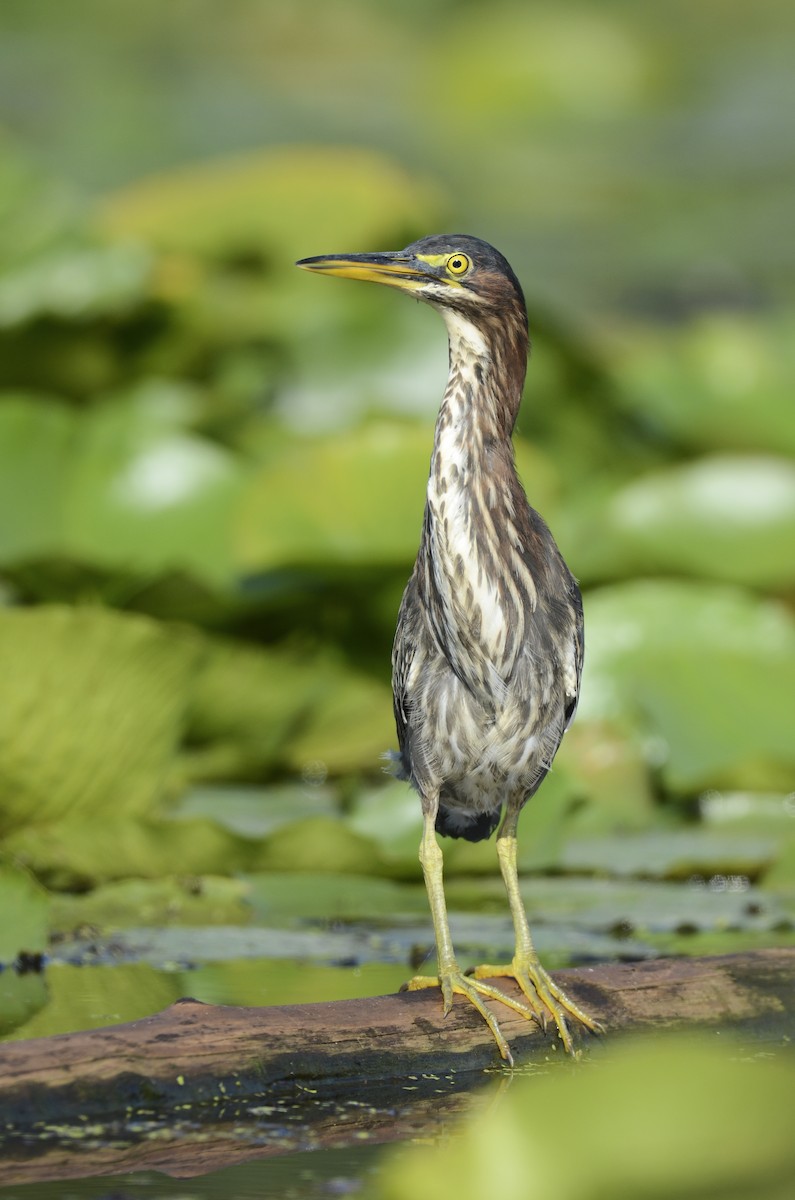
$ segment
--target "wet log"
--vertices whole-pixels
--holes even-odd
[[[452,1013],[444,1019],[438,992],[426,991],[339,1002],[253,1008],[208,1005],[188,998],[151,1017],[121,1025],[0,1046],[0,1127],[8,1139],[25,1138],[26,1132],[68,1121],[126,1123],[146,1115],[155,1120],[208,1108],[230,1111],[242,1104],[280,1107],[306,1097],[355,1095],[361,1103],[394,1087],[430,1095],[472,1085],[473,1075],[501,1067],[491,1035],[474,1009],[457,996]],[[787,948],[700,959],[681,959],[573,968],[555,974],[568,993],[611,1031],[709,1026],[755,1037],[774,1037],[795,1027],[795,949]],[[499,1004],[495,1009],[517,1063],[560,1052],[556,1038]],[[581,1045],[595,1041],[586,1033]]]

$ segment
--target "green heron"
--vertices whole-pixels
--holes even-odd
[[[512,434],[521,400],[529,347],[527,313],[521,286],[507,260],[490,245],[466,234],[425,237],[399,252],[318,256],[301,260],[297,265],[313,272],[387,284],[437,308],[446,323],[449,341],[449,378],[436,422],[421,540],[417,559],[399,611],[392,658],[394,705],[399,743],[398,772],[419,792],[424,819],[420,856],[435,932],[439,977],[415,976],[407,988],[441,987],[446,1016],[457,993],[467,997],[485,1019],[505,1060],[512,1062],[511,1052],[486,999],[499,1001],[546,1027],[551,1017],[567,1052],[573,1047],[567,1019],[573,1017],[592,1032],[600,1027],[554,983],[537,959],[521,897],[517,869],[517,823],[522,808],[543,781],[577,705],[583,657],[583,617],[580,591],[544,521],[528,502],[515,469]],[[515,931],[515,953],[509,966],[480,966],[465,975],[455,961],[443,885],[443,858],[435,834],[475,841],[488,838],[499,825],[496,846]],[[487,980],[503,977],[515,978],[526,1000],[516,999]]]

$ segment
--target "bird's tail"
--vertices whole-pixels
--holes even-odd
[[[435,824],[436,832],[443,836],[475,842],[488,839],[497,827],[501,818],[502,806],[486,812],[473,812],[457,803],[457,797],[448,793],[449,804],[445,804],[445,794],[443,793],[437,813]],[[388,751],[381,756],[386,762],[385,771],[398,779],[410,781],[416,790],[420,790],[412,779],[402,754],[398,751]]]
[[[468,812],[456,807],[446,807],[442,802],[438,810],[435,825],[436,831],[443,836],[463,839],[474,842],[487,839],[491,836],[499,823],[501,815],[501,809],[477,813]]]

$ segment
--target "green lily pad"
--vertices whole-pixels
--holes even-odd
[[[795,899],[795,838],[791,834],[784,843],[771,868],[764,876],[763,883],[766,890],[788,894]]]
[[[160,434],[144,442],[132,432],[124,439],[82,421],[83,451],[75,460],[66,499],[67,509],[66,549],[72,555],[85,561],[154,572],[182,569],[216,585],[230,582],[231,566],[228,545],[233,515],[244,477],[234,456],[214,443],[187,433]]]
[[[188,728],[189,751],[184,760],[184,771],[190,779],[257,778],[277,764],[321,783],[328,774],[377,770],[380,756],[394,738],[390,690],[386,684],[380,684],[348,667],[336,655],[249,646],[216,640],[208,648],[208,654],[193,691]]]
[[[207,652],[194,682],[188,715],[187,738],[190,752],[185,765],[189,777],[204,779],[255,776],[274,761],[290,735],[325,696],[330,674],[308,658],[278,650],[217,639],[207,644]]]
[[[335,790],[329,786],[316,783],[285,782],[265,787],[238,785],[196,786],[187,791],[169,810],[169,816],[176,820],[203,818],[213,821],[221,827],[244,837],[259,838],[282,826],[306,817],[322,815],[331,816],[337,815],[339,803]]]
[[[213,876],[186,876],[176,878],[168,876],[155,879],[127,879],[102,885],[85,894],[56,893],[51,896],[49,924],[51,934],[61,935],[82,927],[91,926],[103,931],[135,926],[184,925],[244,925],[252,918],[252,909],[249,904],[248,887],[242,880]]]
[[[25,1025],[48,1004],[48,996],[46,983],[43,972],[29,972],[21,974],[7,969],[0,972],[0,1040],[5,1039],[18,1028]]]
[[[72,818],[46,825],[27,826],[7,836],[4,847],[51,888],[72,890],[129,877],[156,879],[178,872],[187,876],[228,873],[246,869],[259,860],[261,852],[257,843],[238,837],[205,820],[175,821],[103,815],[82,819]]]
[[[161,801],[182,729],[190,680],[197,661],[197,642],[187,633],[163,628],[148,619],[89,608],[51,607],[0,610],[0,826],[5,831],[66,820],[89,827],[103,814],[130,817],[154,811]],[[114,861],[115,851],[109,845],[106,866]]]
[[[308,563],[405,565],[410,568],[418,549],[433,436],[431,425],[382,418],[322,439],[294,438],[282,444],[254,477],[242,504],[237,531],[237,553],[240,569],[253,570]],[[533,502],[549,513],[555,493],[554,473],[541,455],[525,443],[517,441],[517,466],[530,487]]]
[[[152,270],[152,255],[142,245],[71,246],[38,258],[0,277],[0,328],[12,328],[34,319],[49,318],[82,321],[108,316],[117,317],[139,304],[147,292]]]
[[[758,793],[746,791],[722,792],[713,790],[703,793],[699,798],[699,816],[705,825],[712,828],[732,831],[737,830],[752,833],[770,833],[786,839],[795,835],[795,796],[791,793]]]
[[[320,816],[300,820],[276,830],[261,845],[251,862],[250,871],[296,871],[311,872],[326,871],[359,874],[383,874],[383,869],[376,847],[372,841],[345,827],[341,821]]]
[[[788,790],[795,770],[795,749],[789,716],[795,685],[795,623],[786,608],[727,586],[648,580],[591,591],[586,597],[587,649],[579,721],[613,719],[637,731],[649,762],[660,771],[666,787],[678,794],[710,789]]]
[[[346,823],[356,832],[371,839],[377,847],[380,858],[388,866],[390,874],[400,879],[422,880],[422,872],[418,856],[423,824],[421,807],[419,797],[405,781],[390,780],[377,787],[360,789],[354,797],[350,811],[346,817]]]
[[[265,465],[252,482],[241,511],[237,542],[240,567],[247,570],[315,562],[410,564],[415,555],[419,539],[433,432],[425,425],[378,421],[321,441],[296,440],[275,459]]]
[[[69,468],[69,455],[72,450],[75,426],[73,415],[65,405],[45,397],[5,393],[0,396],[0,560],[5,563],[24,557],[34,557],[57,552],[60,547],[61,509]]]
[[[102,226],[116,237],[137,238],[164,250],[221,258],[257,249],[268,259],[290,263],[307,254],[368,247],[391,248],[380,244],[397,229],[422,229],[439,203],[435,194],[380,154],[349,147],[280,147],[189,167],[131,184],[105,199],[100,214]],[[307,231],[311,231],[312,244],[307,243]]]
[[[680,829],[674,831],[568,840],[560,863],[565,870],[644,878],[677,879],[685,880],[697,876],[736,876],[743,879],[759,877],[775,861],[779,847],[774,836],[749,837],[743,834],[720,833],[698,829]]]
[[[424,887],[402,885],[390,880],[346,873],[313,872],[289,873],[271,871],[264,874],[247,876],[247,897],[255,918],[264,921],[307,919],[326,922],[347,921],[372,921],[413,913],[427,913],[427,898]]]
[[[5,515],[0,522],[0,555],[5,562],[25,561],[45,555],[66,556],[108,568],[155,572],[182,569],[211,584],[228,583],[232,567],[229,548],[232,519],[243,484],[244,470],[231,452],[185,428],[191,407],[183,388],[154,383],[80,414],[65,405],[34,396],[10,395],[0,401],[0,466]]]
[[[792,404],[793,342],[790,315],[766,317],[764,323],[747,315],[713,312],[684,325],[665,329],[634,329],[617,353],[617,372],[625,390],[624,403],[639,413],[653,413],[655,419],[680,440],[708,449],[769,451],[774,454],[795,453],[795,411]]]
[[[503,1200],[530,1200],[554,1195],[562,1200],[597,1200],[608,1195],[615,1200],[692,1200],[709,1195],[736,1196],[740,1200],[777,1200],[785,1194],[795,1168],[789,1101],[795,1082],[795,1070],[790,1060],[766,1061],[743,1054],[739,1048],[684,1036],[649,1039],[635,1038],[613,1047],[609,1059],[570,1070],[516,1080],[513,1087],[488,1108],[479,1108],[464,1121],[457,1136],[446,1144],[403,1151],[384,1169],[378,1193],[386,1200],[401,1200],[433,1194],[455,1195],[460,1200],[473,1200],[498,1189]]]
[[[203,964],[190,973],[191,996],[206,1003],[244,1005],[278,1005],[315,1003],[382,995],[398,991],[407,976],[407,968],[401,964],[371,962],[349,967],[310,962],[294,962],[287,960],[245,960]]]
[[[650,473],[618,489],[599,518],[600,538],[590,541],[598,558],[599,547],[608,544],[608,562],[624,574],[667,572],[779,590],[795,583],[795,557],[781,552],[784,545],[795,546],[795,463],[781,457],[737,456],[709,457]],[[587,559],[589,572],[599,571],[597,564]]]
[[[156,1013],[186,994],[185,982],[179,974],[159,971],[143,963],[91,967],[90,984],[85,975],[85,968],[53,963],[46,971],[47,1004],[26,1022],[16,1027],[7,1040],[47,1037],[57,1034],[102,1027],[134,1020]]]
[[[667,933],[645,935],[644,940],[652,954],[667,957],[687,956],[698,957],[740,953],[773,948],[795,946],[795,925],[791,919],[783,918],[779,927],[772,930],[749,929],[715,930],[695,931],[685,928]]]
[[[89,968],[117,963],[144,962],[165,972],[187,970],[201,964],[249,961],[343,965],[352,970],[371,962],[399,964],[406,975],[412,962],[422,961],[424,973],[429,973],[435,954],[431,919],[426,907],[424,918],[395,914],[389,923],[363,918],[344,923],[330,919],[312,921],[316,928],[303,929],[301,919],[280,917],[277,926],[231,926],[147,928],[127,927],[103,936],[92,930],[60,938],[49,955],[49,963],[79,965]],[[587,930],[571,924],[537,925],[533,939],[544,960],[555,966],[621,957],[639,959],[656,954],[649,946],[620,932]],[[509,961],[514,949],[515,933],[506,910],[502,915],[451,914],[450,925],[452,938],[463,967],[483,962]]]
[[[593,720],[577,722],[567,731],[554,762],[552,776],[562,775],[568,782],[572,798],[572,806],[566,822],[566,836],[583,836],[594,833],[637,831],[666,823],[666,817],[654,799],[646,760],[641,747],[630,731],[614,722]],[[547,797],[548,775],[533,804],[544,805]],[[524,838],[524,824],[527,818],[523,816],[520,829]]]
[[[286,749],[286,763],[307,777],[351,774],[361,771],[371,774],[381,768],[384,753],[395,740],[391,690],[386,682],[381,682],[350,672],[341,678],[337,687],[309,714],[305,723],[290,739]]]
[[[7,919],[0,924],[0,969],[14,962],[20,953],[34,955],[46,951],[50,909],[50,897],[28,872],[9,862],[0,861],[0,912],[6,913]]]
[[[567,926],[598,932],[615,932],[617,936],[634,934],[646,939],[653,934],[671,934],[686,928],[693,935],[704,932],[772,933],[795,913],[786,898],[773,897],[741,876],[716,875],[682,883],[605,877],[520,877],[521,893],[532,928]],[[450,879],[445,890],[451,911],[504,912],[506,908],[505,890],[500,879]]]

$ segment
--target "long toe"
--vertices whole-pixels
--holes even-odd
[[[574,1053],[574,1045],[568,1020],[572,1018],[593,1033],[603,1032],[602,1026],[570,1000],[535,959],[517,956],[509,966],[481,965],[472,971],[472,979],[481,980],[491,978],[513,978],[519,985],[536,1020],[543,1030],[547,1030],[550,1021],[554,1023],[561,1041],[567,1053]]]
[[[546,1031],[550,1014],[549,1010],[545,1005],[530,982],[529,977],[525,975],[527,987],[513,964],[507,965],[484,964],[470,969],[467,973],[468,978],[479,981],[498,978],[512,978],[519,984],[527,1000],[526,1008],[530,1010],[530,1014],[544,1031]],[[504,993],[499,994],[504,997]]]
[[[513,1066],[513,1057],[497,1020],[486,1004],[486,1000],[498,1001],[528,1019],[538,1019],[535,1009],[528,1004],[504,993],[497,987],[465,974],[457,968],[441,973],[440,977],[422,976],[413,977],[401,990],[420,990],[435,986],[440,988],[443,995],[445,1017],[450,1010],[454,993],[463,996],[476,1008],[490,1029],[502,1057],[509,1065]]]
[[[535,1015],[532,1009],[525,1003],[507,995],[498,988],[457,971],[449,977],[453,991],[469,1000],[485,1020],[494,1037],[502,1057],[510,1066],[514,1065],[513,1058],[496,1018],[485,1003],[485,999],[498,1001],[528,1019],[533,1019]]]
[[[574,1047],[568,1020],[572,1018],[593,1033],[602,1032],[602,1026],[582,1010],[565,993],[552,979],[539,963],[531,959],[526,961],[521,960],[514,963],[515,977],[525,995],[534,994],[556,1026],[560,1038],[567,1053],[573,1053]]]
[[[544,971],[547,985],[552,996],[559,1006],[568,1014],[594,1034],[600,1034],[605,1032],[604,1025],[581,1009]]]

